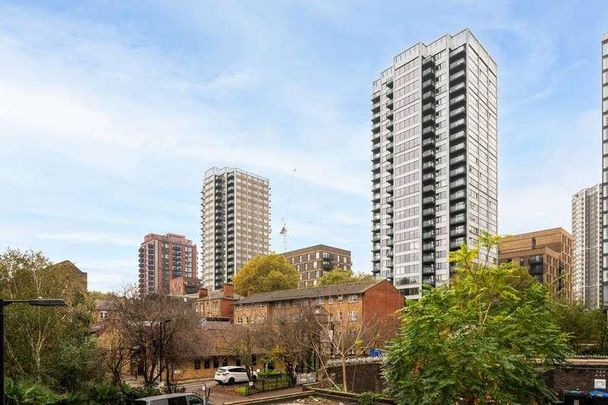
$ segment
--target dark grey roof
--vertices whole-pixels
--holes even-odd
[[[356,294],[361,294],[371,287],[384,281],[383,279],[378,281],[361,282],[346,284],[338,284],[326,286],[298,289],[280,290],[272,292],[255,294],[241,299],[237,304],[248,304],[266,302],[280,301],[297,300],[301,299],[323,297],[339,295]]]

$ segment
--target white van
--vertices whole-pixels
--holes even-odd
[[[189,393],[177,393],[171,394],[162,395],[140,398],[135,401],[135,405],[214,405],[209,401],[205,402],[202,398],[197,395]]]

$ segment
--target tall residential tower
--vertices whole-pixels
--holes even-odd
[[[270,231],[269,218],[270,206],[269,201],[270,191],[268,179],[234,168],[212,168],[205,172],[202,190],[202,204],[201,215],[203,284],[209,289],[218,290],[236,274],[245,262],[257,255],[266,255],[269,251],[269,239]]]
[[[601,184],[580,191],[572,197],[572,228],[574,245],[573,249],[572,296],[574,300],[584,304],[587,308],[594,309],[601,308],[601,286],[602,278],[600,249],[602,240],[601,217],[602,195]]]
[[[392,63],[372,85],[372,193],[373,197],[372,236],[373,272],[376,277],[389,279],[408,298],[418,298],[422,284],[441,285],[448,282],[451,271],[448,260],[449,251],[458,249],[461,244],[474,241],[482,231],[497,233],[497,67],[495,62],[470,31],[465,29],[454,36],[446,35],[428,45],[420,42],[394,57]],[[497,261],[497,252],[491,251],[489,261]]]
[[[602,255],[602,266],[603,270],[602,278],[603,282],[602,289],[602,296],[603,300],[602,305],[603,309],[608,309],[608,33],[603,35],[602,44],[601,78],[602,82],[602,88],[601,92],[602,102],[602,163],[603,169],[602,173],[603,195],[602,216],[603,232]]]

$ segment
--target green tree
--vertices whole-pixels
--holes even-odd
[[[384,374],[390,393],[397,398],[399,403],[436,404],[454,403],[539,404],[549,403],[555,396],[544,382],[544,373],[563,362],[568,353],[567,336],[559,329],[547,288],[537,282],[523,269],[512,264],[490,265],[476,261],[478,250],[464,245],[450,256],[456,267],[456,273],[450,285],[429,290],[418,302],[408,302],[402,313],[402,324],[399,336],[390,344]],[[496,241],[485,237],[479,245],[488,251]]]
[[[96,352],[90,336],[91,312],[93,308],[93,302],[88,296],[86,290],[86,277],[69,261],[53,265],[41,252],[8,249],[0,255],[0,296],[6,299],[29,299],[40,297],[65,299],[67,306],[63,308],[45,308],[22,305],[12,305],[5,310],[5,347],[6,351],[5,364],[7,375],[19,379],[25,379],[48,384],[55,389],[64,390],[74,390],[85,379],[97,378],[96,367],[94,367]],[[58,365],[66,366],[74,376],[70,378],[65,378]]]
[[[342,284],[360,282],[373,281],[376,279],[371,275],[365,275],[361,274],[357,275],[353,274],[352,270],[336,268],[328,272],[327,272],[317,280],[317,286],[324,286],[338,284]]]
[[[257,293],[296,288],[298,281],[298,274],[294,266],[289,263],[283,256],[275,254],[261,256],[257,256],[245,263],[233,280],[236,292],[241,295],[246,296]]]
[[[587,309],[582,303],[555,302],[554,309],[561,329],[568,334],[568,342],[571,348],[578,354],[608,354],[608,322],[605,312],[599,309]]]

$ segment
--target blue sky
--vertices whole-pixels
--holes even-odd
[[[409,46],[469,27],[497,61],[499,68],[499,232],[513,233],[558,225],[570,229],[570,195],[600,180],[600,38],[608,29],[608,8],[605,1],[330,1],[326,0],[256,1],[0,1],[0,246],[42,250],[53,260],[71,259],[89,274],[90,289],[117,289],[137,280],[137,246],[146,233],[180,232],[200,243],[199,192],[203,171],[212,166],[236,166],[270,178],[272,189],[272,249],[281,250],[281,218],[288,214],[288,249],[323,242],[352,250],[356,271],[370,270],[370,84],[397,53]],[[292,169],[297,168],[290,207],[285,208]]]

